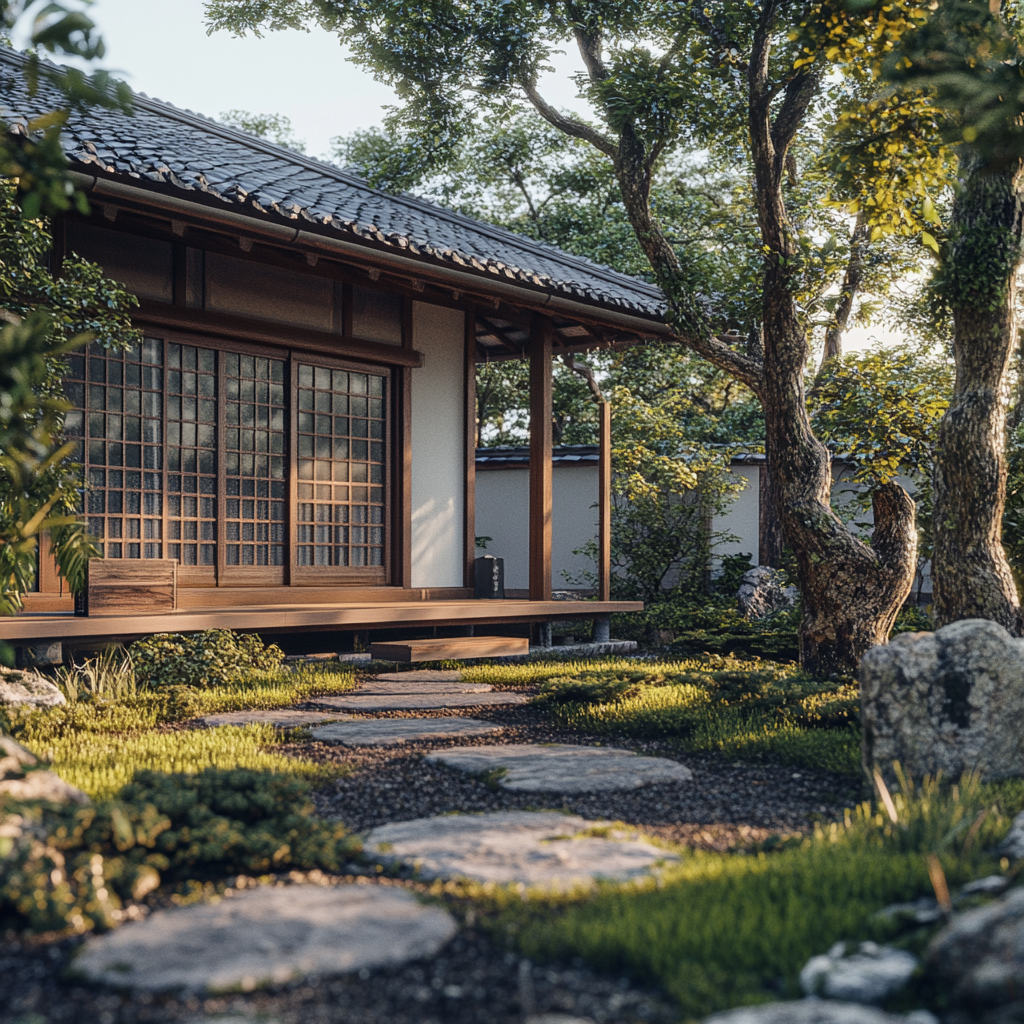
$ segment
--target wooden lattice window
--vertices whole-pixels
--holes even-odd
[[[217,527],[216,516],[218,423],[217,404],[216,351],[195,346],[167,343],[167,477],[168,557],[178,559],[183,566],[215,566],[217,561]]]
[[[225,498],[225,566],[284,566],[286,562],[285,383],[286,362],[280,359],[224,353],[226,403],[225,458],[226,493]]]
[[[389,372],[322,360],[272,356],[148,336],[140,347],[117,353],[92,344],[84,354],[73,354],[65,392],[73,407],[65,423],[85,472],[84,506],[90,528],[106,558],[178,558],[180,579],[185,585],[386,582],[387,458]],[[291,555],[287,547],[290,529],[296,539]]]
[[[77,454],[84,466],[87,488],[83,500],[90,530],[106,558],[163,558],[164,477],[163,473],[163,341],[147,338],[142,345],[123,351],[111,351],[95,343],[83,354],[71,355],[67,394],[75,409],[66,416],[66,433],[78,441]]]
[[[298,436],[298,517],[296,560],[297,566],[378,567],[384,566],[385,376],[298,363],[297,371]]]

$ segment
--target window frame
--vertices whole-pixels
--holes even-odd
[[[186,588],[370,586],[392,586],[394,552],[403,550],[403,540],[394,536],[395,529],[402,529],[394,516],[396,456],[404,432],[398,393],[405,375],[393,365],[335,357],[289,344],[274,345],[238,340],[196,330],[177,329],[138,318],[135,323],[144,338],[158,339],[163,346],[162,416],[163,554],[168,557],[169,534],[168,447],[168,344],[210,349],[215,353],[217,404],[217,492],[215,496],[217,528],[215,565],[179,565],[179,586]],[[297,564],[298,486],[297,474],[298,412],[298,363],[378,376],[384,378],[384,497],[382,513],[383,545],[381,566],[301,566]],[[285,367],[286,424],[285,452],[285,549],[283,565],[244,566],[227,564],[226,508],[227,480],[225,449],[227,424],[226,358],[229,353],[284,361]],[[83,443],[88,444],[87,420],[89,412],[87,399],[83,415]],[[83,463],[83,479],[87,479],[87,463]]]

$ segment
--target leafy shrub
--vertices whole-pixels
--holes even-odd
[[[638,684],[649,679],[648,673],[638,672],[629,673],[592,671],[575,676],[561,676],[548,679],[541,685],[539,695],[534,699],[539,703],[563,704],[568,703],[591,704],[613,703],[638,692]]]
[[[215,879],[239,872],[255,874],[294,869],[337,871],[357,847],[341,825],[313,818],[308,786],[296,779],[254,771],[209,769],[196,775],[141,772],[115,799],[87,807],[6,802],[0,805],[0,926],[39,931],[103,929],[115,924],[124,900],[139,899],[163,882]]]
[[[285,656],[277,645],[265,646],[256,634],[237,634],[229,630],[213,629],[193,635],[159,634],[137,641],[130,646],[129,653],[139,682],[154,687],[180,685],[203,689],[240,683],[251,673],[278,670]]]

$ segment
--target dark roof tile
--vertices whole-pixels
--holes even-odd
[[[660,318],[664,305],[662,293],[654,286],[540,242],[473,219],[413,196],[377,191],[352,172],[305,156],[139,93],[133,117],[116,110],[96,108],[71,116],[62,140],[71,165],[216,196],[247,211],[272,212],[290,219],[305,218],[325,228],[376,241],[447,264],[487,271],[503,279],[533,284],[567,296]],[[24,59],[16,52],[0,50],[0,116],[17,127],[60,103],[54,91],[43,83],[35,96],[28,96],[19,70]]]

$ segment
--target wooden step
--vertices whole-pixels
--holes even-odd
[[[529,653],[529,640],[525,638],[503,637],[453,637],[381,643],[371,643],[370,650],[372,658],[385,661],[410,662],[469,659],[525,655]]]

